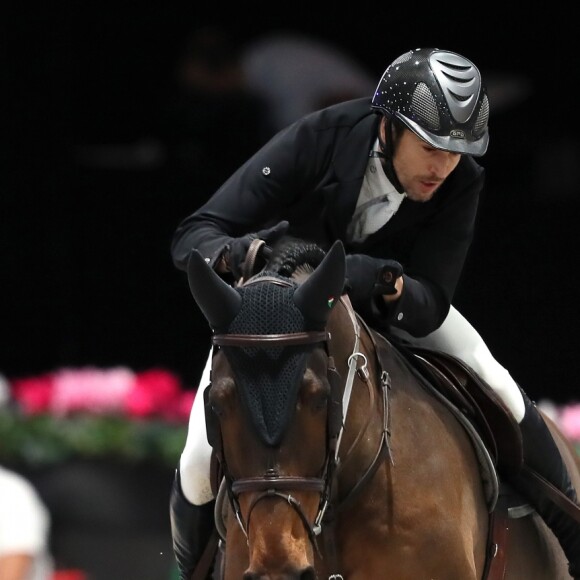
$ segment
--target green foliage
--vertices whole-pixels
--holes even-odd
[[[31,466],[40,466],[53,464],[76,458],[102,458],[115,459],[133,463],[143,462],[156,463],[167,466],[174,467],[177,463],[185,442],[187,431],[187,425],[167,422],[159,419],[137,420],[118,416],[79,414],[62,418],[47,414],[24,416],[6,409],[0,409],[0,461],[8,463],[18,463]]]

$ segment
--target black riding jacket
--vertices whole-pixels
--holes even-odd
[[[277,134],[232,175],[208,201],[179,225],[172,241],[171,252],[176,267],[185,270],[191,249],[197,249],[213,267],[231,239],[270,226],[284,219],[290,222],[289,234],[317,243],[327,250],[336,239],[343,241],[347,253],[363,253],[371,256],[399,261],[404,267],[404,290],[399,300],[388,307],[374,307],[365,316],[370,325],[385,330],[391,325],[402,329],[417,337],[425,336],[439,327],[447,315],[473,236],[479,199],[484,183],[484,169],[468,156],[464,155],[456,168],[429,202],[415,202],[405,198],[395,215],[380,229],[361,243],[351,243],[345,234],[356,206],[371,149],[377,135],[380,116],[371,110],[368,98],[341,103],[308,115]]]

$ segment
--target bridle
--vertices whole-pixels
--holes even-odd
[[[360,350],[360,328],[347,296],[342,296],[341,300],[349,313],[355,337],[352,353],[348,359],[348,372],[344,384],[336,367],[332,349],[332,336],[327,330],[272,334],[214,334],[211,341],[215,349],[221,347],[292,346],[322,343],[327,355],[327,377],[330,387],[330,394],[327,405],[327,424],[326,455],[321,474],[317,477],[281,475],[274,469],[268,469],[262,476],[234,479],[229,472],[225,457],[219,422],[209,403],[209,387],[204,392],[207,435],[219,462],[230,504],[241,529],[248,540],[250,518],[257,504],[267,498],[278,497],[284,499],[296,512],[302,521],[311,543],[320,556],[320,550],[317,542],[327,510],[333,497],[333,485],[337,468],[340,462],[339,452],[355,376],[357,373],[367,384],[369,380],[366,357]],[[383,433],[377,454],[368,469],[354,489],[349,492],[349,498],[374,474],[387,446],[387,389],[389,385],[389,375],[384,371],[381,375],[384,410]],[[291,492],[318,492],[320,496],[317,514],[312,522],[307,517],[302,506]],[[248,492],[257,492],[250,505],[245,520],[240,506],[239,495]],[[267,282],[287,286],[292,284],[276,277],[264,276],[247,280],[244,284]],[[330,578],[341,579],[341,574],[333,574]]]

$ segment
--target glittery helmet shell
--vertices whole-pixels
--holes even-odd
[[[433,48],[412,50],[400,56],[388,66],[379,83],[373,97],[371,107],[389,117],[396,117],[418,136],[436,148],[452,152],[477,156],[485,155],[489,139],[488,125],[489,103],[479,70],[472,62],[457,53]]]

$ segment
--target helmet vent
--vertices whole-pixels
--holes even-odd
[[[467,96],[456,93],[450,90],[448,92],[450,96],[454,98],[456,101],[461,102],[468,102],[472,97],[469,95]]]
[[[438,131],[441,127],[440,117],[435,99],[428,86],[424,83],[418,83],[412,96],[410,107],[413,114],[425,127],[432,131]]]
[[[471,62],[459,55],[443,51],[437,51],[432,54],[429,61],[435,76],[446,98],[447,104],[454,119],[460,123],[465,123],[474,112],[482,86],[479,71]]]
[[[479,112],[474,126],[474,134],[477,135],[481,134],[486,128],[488,123],[489,113],[489,102],[486,94],[480,106]]]

